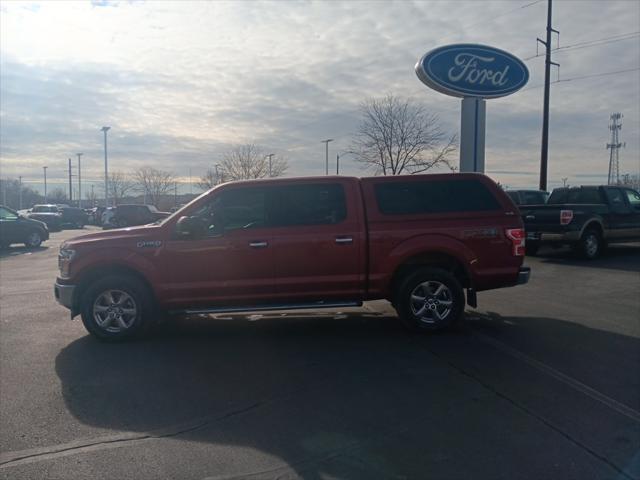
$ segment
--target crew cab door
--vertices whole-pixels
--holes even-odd
[[[272,243],[275,262],[275,280],[276,290],[281,301],[287,300],[292,302],[334,300],[352,300],[361,298],[364,290],[364,231],[362,213],[359,207],[362,203],[356,184],[347,180],[314,180],[307,182],[297,182],[277,186],[272,221],[274,226]]]
[[[626,188],[622,190],[626,195],[628,203],[631,209],[631,213],[629,225],[629,235],[628,239],[632,239],[636,240],[640,239],[640,193],[634,190]]]
[[[632,198],[627,199],[625,190],[615,187],[606,187],[605,190],[609,206],[609,224],[608,239],[612,241],[629,239],[634,237],[634,223],[637,231],[636,234],[640,236],[640,222],[638,221],[640,216],[640,211],[633,209],[629,202]]]
[[[268,302],[274,296],[274,250],[272,245],[273,233],[267,222],[268,195],[264,188],[251,186],[236,186],[230,185],[216,193],[195,211],[187,213],[202,225],[202,234],[194,238],[180,239],[176,235],[168,241],[163,253],[164,283],[163,290],[166,294],[165,303],[170,304],[188,306],[226,305],[247,306]]]

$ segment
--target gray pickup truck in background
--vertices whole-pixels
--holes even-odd
[[[521,206],[521,214],[525,225],[527,254],[535,255],[540,245],[569,245],[584,258],[591,259],[598,257],[608,243],[640,241],[640,193],[630,188],[619,186],[582,186],[576,187],[557,188],[551,194],[546,204]]]

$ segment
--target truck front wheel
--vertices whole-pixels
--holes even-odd
[[[394,303],[400,318],[406,326],[412,330],[425,331],[440,331],[452,326],[459,322],[464,312],[465,300],[463,289],[459,281],[448,271],[437,268],[421,268],[412,272],[403,280],[398,289]]]
[[[81,315],[84,326],[91,334],[102,340],[109,341],[118,341],[138,336],[145,332],[151,321],[154,310],[150,293],[145,285],[137,279],[125,276],[109,276],[94,282],[89,286],[82,296],[81,303]]]

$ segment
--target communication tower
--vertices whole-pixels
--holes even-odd
[[[623,115],[620,113],[613,113],[610,117],[611,122],[608,129],[611,131],[611,143],[607,144],[606,148],[610,150],[610,154],[608,176],[608,185],[616,185],[620,183],[619,170],[619,149],[626,147],[626,142],[622,144],[619,140],[619,131],[622,127],[622,121]]]

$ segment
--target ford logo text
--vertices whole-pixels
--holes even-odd
[[[527,83],[529,76],[528,68],[521,60],[505,51],[492,47],[473,44],[455,44],[437,48],[424,55],[416,65],[415,70],[420,80],[433,89],[451,96],[464,97],[496,98],[508,95],[517,91]]]

